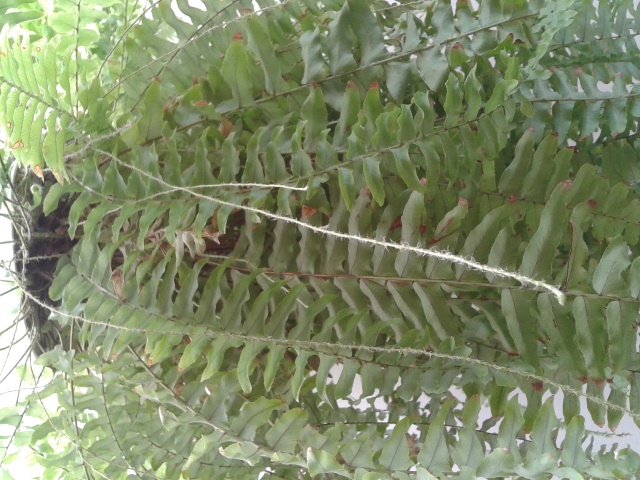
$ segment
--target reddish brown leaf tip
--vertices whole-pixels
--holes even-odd
[[[567,190],[571,190],[573,185],[573,181],[569,179],[567,180],[565,180],[560,183],[563,189]]]

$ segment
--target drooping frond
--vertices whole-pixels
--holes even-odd
[[[63,159],[66,130],[72,122],[74,116],[72,106],[75,100],[70,87],[71,74],[68,65],[65,69],[56,54],[56,46],[55,42],[40,46],[31,45],[27,42],[21,43],[5,38],[0,55],[0,75],[2,79],[0,90],[0,120],[6,134],[8,144],[15,156],[25,164],[42,168],[47,165],[57,172],[63,171]],[[66,86],[70,88],[62,94],[57,88]]]
[[[76,142],[46,164],[58,171],[63,158],[69,182],[52,186],[43,203],[44,212],[54,212],[60,201],[70,202],[69,234],[78,244],[59,262],[49,295],[56,305],[50,319],[73,332],[84,351],[51,350],[37,360],[60,373],[39,397],[59,394],[63,411],[32,431],[37,445],[56,435],[65,435],[70,476],[165,478],[299,478],[570,477],[609,478],[615,461],[616,476],[634,476],[638,457],[632,450],[582,449],[595,434],[585,420],[615,430],[625,413],[639,424],[637,329],[640,221],[635,144],[638,112],[635,96],[635,8],[628,2],[595,8],[582,1],[481,2],[477,10],[470,2],[424,1],[395,4],[350,0],[343,2],[204,2],[206,11],[181,2],[161,2],[145,11],[116,10],[104,35],[114,44],[87,58],[100,73],[84,80],[76,93],[81,106],[59,94],[44,111],[44,118],[77,118]],[[15,81],[19,88],[43,96],[43,79]],[[605,93],[596,83],[611,81],[613,90]],[[86,111],[103,113],[90,121]]]

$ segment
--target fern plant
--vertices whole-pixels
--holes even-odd
[[[48,380],[37,383],[27,367],[19,371],[38,387],[2,417],[15,431],[9,442],[30,447],[48,478],[356,478],[631,478],[640,471],[640,455],[631,447],[593,447],[598,434],[585,420],[615,431],[624,416],[640,426],[640,364],[636,345],[640,288],[640,201],[637,188],[638,49],[635,38],[640,11],[630,2],[487,0],[479,2],[433,0],[398,3],[359,0],[205,1],[201,9],[182,0],[145,5],[77,0],[41,10],[34,4],[13,7],[23,35],[7,29],[0,59],[0,110],[10,152],[37,175],[48,167],[57,178],[42,200],[43,213],[65,218],[73,248],[60,253],[46,303],[25,285],[23,295],[51,311],[47,323],[65,333],[64,340],[36,360]],[[54,412],[41,406],[52,395],[60,405]],[[17,455],[6,450],[6,465]]]

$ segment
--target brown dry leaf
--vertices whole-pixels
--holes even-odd
[[[231,122],[223,116],[221,118],[221,122],[219,128],[219,130],[223,137],[226,138],[229,136],[232,131],[234,127],[233,123]]]
[[[182,381],[179,382],[181,383],[177,383],[174,388],[173,390],[174,392],[177,396],[181,396],[182,393],[184,388],[184,382]]]
[[[219,237],[222,235],[220,232],[213,231],[212,230],[209,226],[202,231],[202,235],[203,237],[211,240],[214,242],[219,245],[220,243]]]
[[[301,212],[303,217],[309,217],[313,215],[319,211],[317,210],[319,209],[304,205],[302,207],[302,212]]]
[[[421,443],[415,434],[406,434],[406,439],[409,446],[409,456],[415,458],[420,453],[420,449]]]
[[[44,176],[42,168],[38,165],[35,165],[33,168],[33,173],[41,179],[44,179]]]
[[[111,274],[110,280],[114,290],[114,292],[119,299],[123,298],[122,297],[122,293],[124,282],[123,274],[121,269],[117,269]]]
[[[64,180],[58,171],[52,170],[52,172],[58,183],[63,184],[64,184]]]

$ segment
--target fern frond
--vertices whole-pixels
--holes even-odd
[[[11,46],[11,61],[0,59],[14,86],[0,88],[0,106],[15,115],[16,141],[43,122],[45,145],[67,120],[74,143],[56,157],[73,182],[52,187],[42,205],[50,213],[67,197],[69,236],[78,243],[60,260],[50,290],[52,321],[72,330],[82,351],[51,350],[37,360],[59,371],[46,392],[73,395],[47,423],[36,430],[36,445],[45,449],[57,433],[74,439],[63,465],[118,479],[131,474],[162,478],[257,478],[267,473],[292,480],[302,475],[355,478],[634,476],[637,458],[615,449],[597,451],[582,448],[593,435],[583,419],[615,429],[625,414],[639,423],[636,337],[640,283],[636,137],[638,113],[633,39],[637,9],[627,1],[595,8],[585,0],[513,2],[405,2],[393,6],[383,1],[272,2],[259,0],[194,7],[183,1],[156,4],[147,11],[82,5],[73,25],[53,24],[77,33],[76,46],[63,48],[53,41],[41,58]],[[80,25],[91,12],[110,21],[96,27],[104,41],[89,52],[80,48]],[[596,37],[600,46],[585,52],[584,41]],[[562,415],[548,394],[561,395]],[[600,92],[601,81],[611,82],[612,92]],[[85,65],[103,65],[96,77]]]
[[[53,42],[32,45],[25,39],[22,44],[5,37],[0,54],[0,74],[3,84],[0,90],[0,118],[8,139],[7,143],[16,157],[26,165],[43,167],[47,165],[64,176],[63,154],[64,144],[68,137],[67,128],[76,119],[72,108],[73,100],[70,96],[60,96],[57,91],[62,76],[70,76],[69,68],[61,68],[57,44]]]

